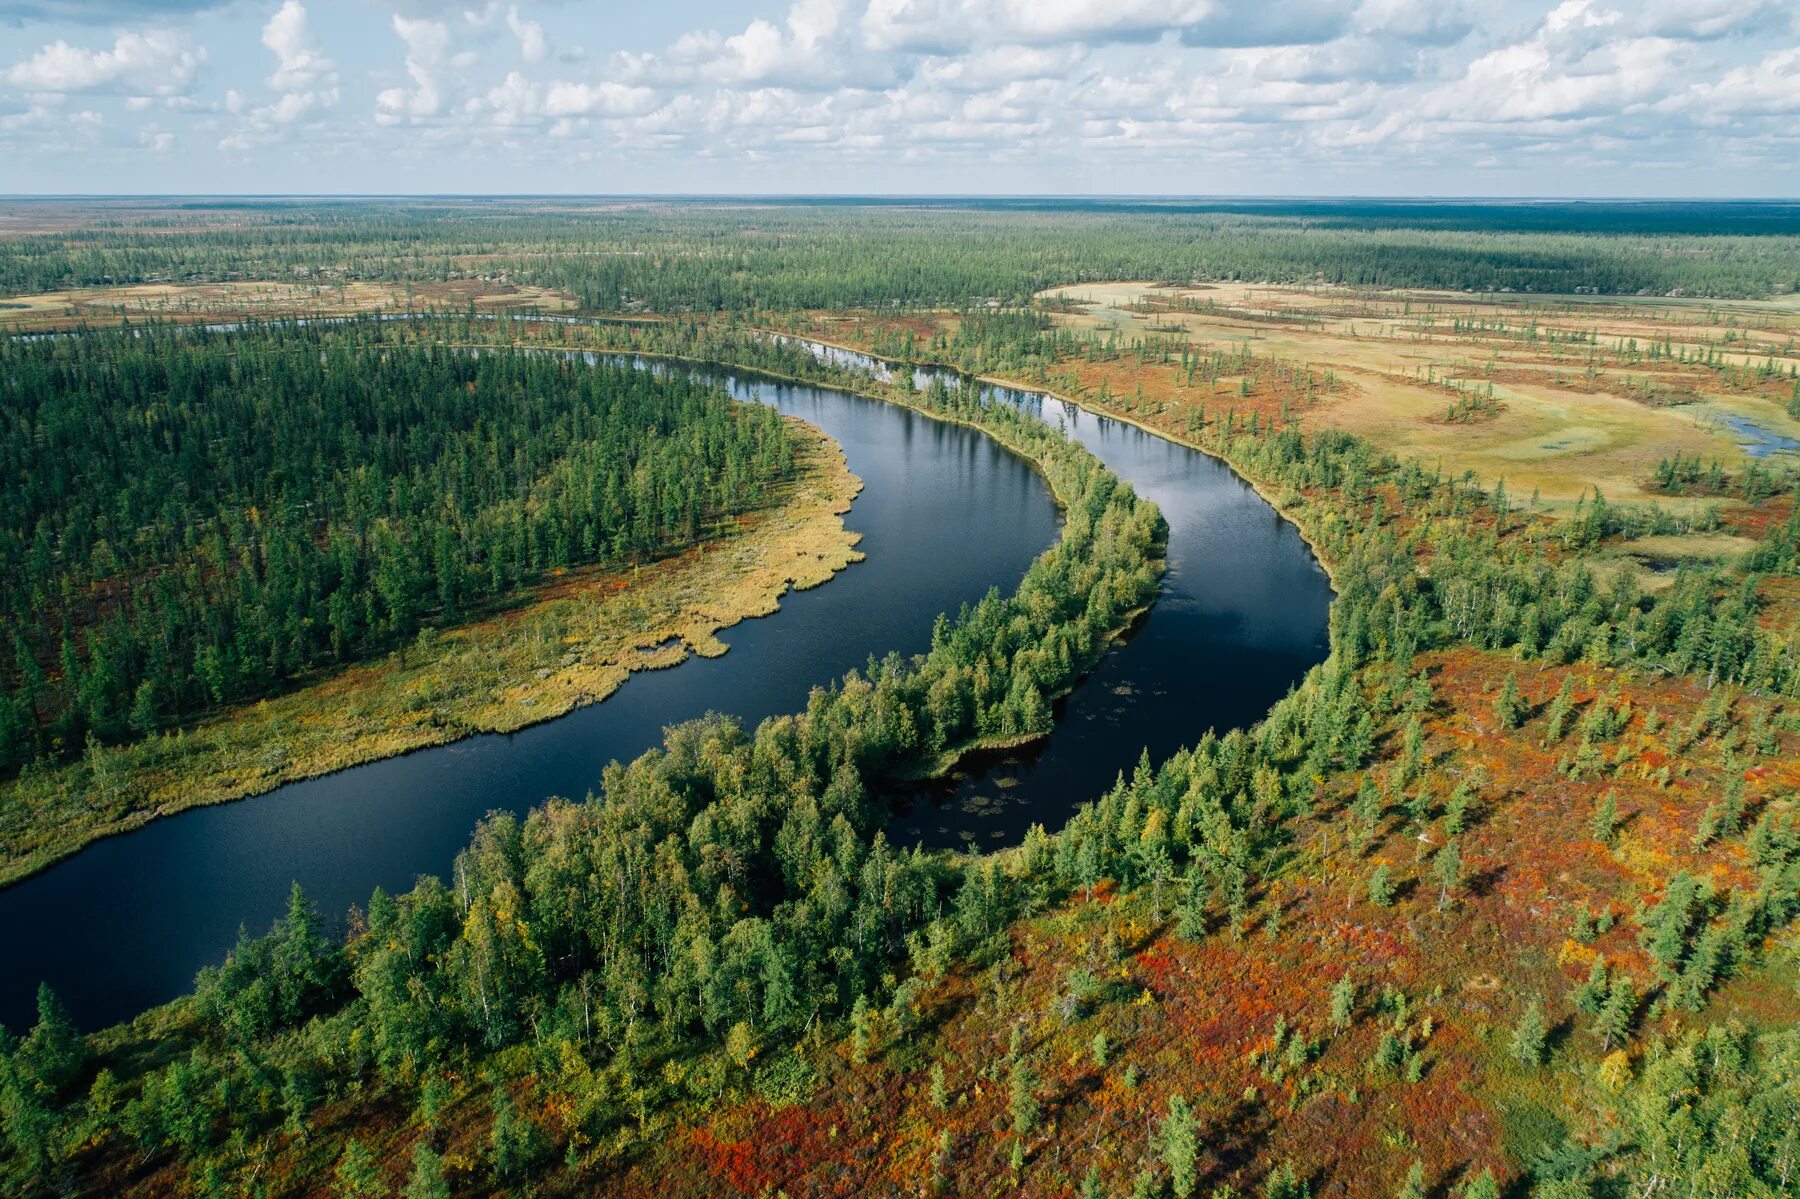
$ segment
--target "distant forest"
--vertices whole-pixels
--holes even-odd
[[[531,200],[325,201],[183,203],[93,202],[76,209],[34,206],[56,230],[12,239],[0,263],[0,291],[17,294],[92,285],[261,279],[329,283],[356,280],[432,282],[478,277],[564,289],[591,310],[711,311],[721,309],[949,305],[992,299],[1015,304],[1052,285],[1117,279],[1236,280],[1385,287],[1741,297],[1788,293],[1800,288],[1800,205],[1768,203],[1501,203],[1002,200],[675,201]]]

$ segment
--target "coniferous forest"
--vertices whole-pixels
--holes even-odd
[[[83,750],[185,727],[512,602],[575,566],[628,564],[708,541],[728,519],[765,505],[795,464],[794,434],[770,408],[734,402],[691,368],[724,367],[837,388],[974,430],[1034,468],[1060,509],[1060,530],[1015,585],[938,616],[927,648],[817,680],[803,709],[746,726],[729,697],[573,795],[485,818],[443,872],[326,913],[298,886],[272,929],[250,929],[177,1000],[110,1029],[81,1029],[46,985],[32,1027],[0,1031],[0,1188],[23,1195],[962,1195],[1632,1199],[1792,1196],[1800,1185],[1800,516],[1790,450],[1753,458],[1710,425],[1653,422],[1702,403],[1785,430],[1795,325],[1774,298],[1800,283],[1800,234],[1784,211],[1224,206],[659,204],[574,212],[523,201],[499,207],[312,203],[134,216],[133,223],[17,238],[0,280],[13,293],[148,280],[210,286],[239,277],[335,281],[531,283],[564,298],[558,317],[461,311],[204,328],[196,314],[0,340],[0,563],[5,583],[0,744],[8,771],[56,771]],[[895,820],[916,785],[1055,734],[1070,694],[1158,608],[1171,541],[1163,512],[1062,426],[1057,398],[1223,462],[1299,533],[1332,582],[1328,654],[1245,728],[1199,728],[1161,761],[1139,753],[1070,818],[953,852],[906,843]],[[1631,501],[1539,471],[1528,486],[1383,445],[1403,413],[1453,455],[1527,406],[1549,379],[1559,402],[1626,412],[1644,439]],[[1476,315],[1408,287],[1605,293],[1609,309],[1485,300]],[[1042,290],[1098,280],[1175,281],[1109,309]],[[1337,321],[1357,353],[1342,370],[1299,357],[1287,341]],[[1525,475],[1572,422],[1506,434],[1509,468]],[[1451,383],[1388,362],[1448,342],[1458,361]],[[1203,280],[1281,284],[1291,311]],[[994,379],[1047,393],[1037,405],[1007,402]],[[1664,306],[1676,291],[1752,302]]]
[[[722,515],[747,509],[792,465],[788,435],[773,411],[738,405],[688,379],[501,348],[478,353],[416,343],[372,320],[345,325],[281,324],[221,332],[151,326],[0,343],[4,616],[11,644],[0,678],[0,761],[9,766],[143,735],[213,708],[253,698],[324,665],[350,662],[402,642],[429,621],[450,622],[553,571],[594,563],[623,563],[691,542]]]

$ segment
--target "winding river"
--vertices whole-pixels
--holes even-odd
[[[783,597],[780,613],[722,632],[729,654],[635,676],[609,700],[511,735],[485,735],[286,786],[247,801],[189,811],[99,843],[0,894],[0,1022],[17,1031],[32,1023],[37,982],[47,979],[85,1028],[110,1024],[187,991],[197,969],[224,956],[241,926],[260,934],[282,912],[293,879],[330,915],[366,901],[374,886],[403,890],[420,874],[445,871],[479,818],[495,808],[523,812],[551,795],[587,795],[610,760],[629,760],[659,742],[664,726],[717,710],[755,721],[804,707],[809,688],[889,651],[923,652],[935,617],[996,587],[1013,590],[1032,559],[1057,536],[1057,509],[1032,467],[976,431],[836,390],[720,374],[716,379],[741,399],[757,399],[814,424],[838,441],[865,486],[847,519],[868,557],[820,588]],[[1028,750],[971,765],[960,777],[907,798],[889,833],[895,841],[988,849],[1014,841],[1032,821],[1054,828],[1147,751],[1154,762],[1205,731],[1253,722],[1325,654],[1329,582],[1296,532],[1222,463],[1128,425],[1030,394],[996,389],[996,396],[1058,422],[1163,509],[1170,525],[1169,570],[1159,603],[1059,708],[1055,734]]]

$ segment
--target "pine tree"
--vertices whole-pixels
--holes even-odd
[[[1424,1168],[1422,1161],[1415,1160],[1406,1175],[1396,1195],[1396,1199],[1426,1199]]]
[[[1462,865],[1459,844],[1455,839],[1451,839],[1440,848],[1433,861],[1433,876],[1440,886],[1439,911],[1449,905],[1451,894],[1460,886]]]
[[[510,1177],[527,1169],[536,1161],[538,1150],[537,1129],[528,1118],[519,1113],[505,1087],[501,1085],[495,1088],[492,1101],[493,1120],[490,1135],[491,1161],[496,1172],[503,1177]]]
[[[1565,674],[1561,687],[1551,703],[1548,713],[1548,723],[1545,740],[1546,745],[1557,743],[1562,739],[1568,718],[1573,708],[1573,677]]]
[[[856,1065],[861,1065],[867,1062],[870,1049],[873,1016],[867,998],[859,993],[854,1002],[851,1014],[851,1062]]]
[[[1506,728],[1516,728],[1521,722],[1527,709],[1519,691],[1515,673],[1509,671],[1495,700],[1494,708],[1496,716],[1502,726]]]
[[[1378,908],[1386,908],[1392,905],[1394,898],[1394,889],[1390,880],[1388,868],[1384,863],[1377,866],[1370,876],[1367,883],[1367,891],[1370,902]]]
[[[415,1149],[413,1160],[413,1169],[403,1193],[403,1199],[450,1199],[451,1189],[446,1178],[443,1158],[426,1143],[421,1142]]]
[[[1602,797],[1596,807],[1590,826],[1591,832],[1595,839],[1603,844],[1611,844],[1617,830],[1619,821],[1616,800],[1613,792],[1608,791]]]
[[[1356,996],[1356,986],[1348,971],[1333,986],[1330,997],[1330,1022],[1335,1031],[1342,1032],[1348,1029],[1353,1022]]]
[[[380,1172],[373,1156],[358,1140],[352,1138],[347,1143],[335,1173],[339,1194],[346,1199],[365,1199],[380,1193]]]
[[[1630,977],[1621,971],[1613,980],[1605,1003],[1596,1017],[1595,1031],[1601,1040],[1603,1049],[1609,1050],[1622,1043],[1628,1038],[1635,1021],[1638,1005],[1637,993]]]
[[[1204,876],[1198,868],[1190,871],[1185,892],[1177,907],[1176,934],[1186,940],[1195,941],[1205,937],[1208,927],[1207,907],[1208,891]]]
[[[1291,1161],[1284,1161],[1281,1166],[1270,1174],[1264,1184],[1264,1199],[1310,1199],[1310,1187],[1299,1179]]]
[[[1491,1169],[1485,1169],[1471,1180],[1463,1190],[1463,1199],[1499,1199],[1499,1189]]]
[[[1509,1049],[1511,1056],[1522,1065],[1536,1067],[1542,1063],[1546,1044],[1547,1030],[1540,1004],[1534,1000],[1527,1008],[1513,1034]]]
[[[1191,1108],[1183,1096],[1177,1094],[1170,1099],[1167,1113],[1160,1129],[1159,1146],[1163,1162],[1170,1171],[1172,1188],[1177,1199],[1190,1199],[1197,1181],[1197,1149],[1195,1121]]]
[[[51,1095],[59,1092],[80,1073],[88,1058],[86,1042],[75,1027],[66,1009],[47,983],[40,983],[37,993],[37,1022],[18,1049],[18,1060]]]
[[[1015,1135],[1022,1138],[1031,1132],[1036,1125],[1039,1109],[1035,1093],[1038,1078],[1021,1056],[1013,1062],[1009,1077],[1009,1110]]]

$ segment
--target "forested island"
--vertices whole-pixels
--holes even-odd
[[[4,273],[16,327],[68,333],[4,341],[7,768],[50,772],[375,654],[579,565],[614,566],[684,545],[770,496],[796,467],[792,428],[683,373],[638,371],[610,354],[816,381],[976,428],[1036,466],[1064,512],[1061,533],[1016,586],[939,618],[928,650],[820,681],[805,709],[748,728],[726,713],[668,729],[661,747],[606,769],[591,793],[484,820],[447,873],[359,904],[342,932],[296,887],[286,917],[198,976],[192,994],[109,1030],[79,1030],[46,987],[35,1026],[0,1035],[5,1186],[24,1194],[1024,1194],[1140,1197],[1785,1195],[1800,1175],[1800,830],[1800,520],[1790,442],[1800,433],[1800,232],[1789,210],[1158,206],[640,204],[588,210],[521,200],[475,231],[421,202],[154,211],[18,238]],[[1303,533],[1334,584],[1329,655],[1251,728],[1203,729],[1166,761],[1139,757],[1072,819],[984,853],[905,848],[886,832],[901,787],[1051,732],[1063,697],[1157,598],[1165,538],[1158,509],[1055,424],[1059,398],[1224,460]],[[298,323],[310,303],[408,318]],[[997,380],[1047,395],[1041,417],[995,390]]]

